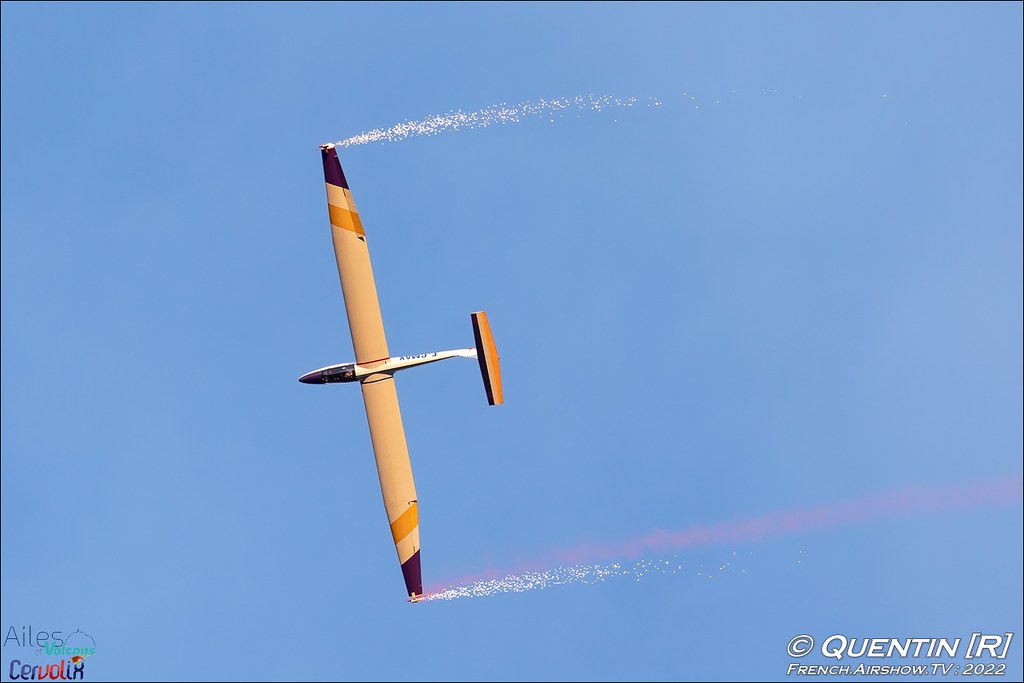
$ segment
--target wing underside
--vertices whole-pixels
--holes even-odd
[[[362,384],[362,392],[381,486],[393,538],[401,565],[408,595],[414,597],[422,594],[418,512],[418,505],[411,466],[400,413],[394,378],[390,374],[371,375]]]
[[[323,160],[333,244],[357,364],[367,364],[389,357],[375,284],[371,266],[365,232],[335,150],[332,146],[323,150]]]
[[[393,376],[385,373],[371,374],[362,380],[362,392],[385,506],[408,594],[412,598],[422,595],[422,586],[419,547],[418,510],[415,488]],[[334,146],[324,145],[322,153],[333,242],[357,364],[373,367],[374,362],[387,360],[389,355],[364,231]]]

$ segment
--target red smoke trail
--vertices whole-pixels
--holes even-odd
[[[489,569],[479,575],[464,577],[447,585],[463,585],[482,580],[500,578],[513,573],[520,573],[558,564],[585,564],[625,558],[634,559],[647,552],[661,553],[714,544],[750,542],[802,533],[919,514],[934,514],[948,510],[972,508],[984,505],[1002,505],[1021,500],[1024,490],[1024,479],[1016,477],[995,481],[940,487],[913,486],[905,489],[838,502],[774,512],[761,516],[708,525],[695,525],[680,531],[656,531],[640,538],[608,544],[585,542],[512,569]],[[443,590],[439,587],[427,593]]]

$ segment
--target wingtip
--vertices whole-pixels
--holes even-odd
[[[411,600],[413,596],[422,595],[423,591],[422,586],[422,580],[420,556],[420,550],[417,550],[412,556],[401,565],[406,588]]]
[[[325,143],[320,146],[322,157],[325,181],[329,184],[342,188],[349,189],[345,176],[338,157],[335,144],[331,143]]]

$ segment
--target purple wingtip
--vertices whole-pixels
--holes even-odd
[[[420,552],[418,549],[406,562],[401,564],[404,579],[407,589],[407,593],[411,596],[415,595],[419,596],[423,594],[422,585],[422,579],[420,557]]]
[[[347,189],[349,189],[349,187],[340,163],[334,144],[326,144],[321,146],[323,164],[325,181],[330,184]]]

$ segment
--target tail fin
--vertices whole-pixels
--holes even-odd
[[[499,358],[485,311],[471,313],[478,360],[489,405],[503,404],[503,396],[500,372]]]

